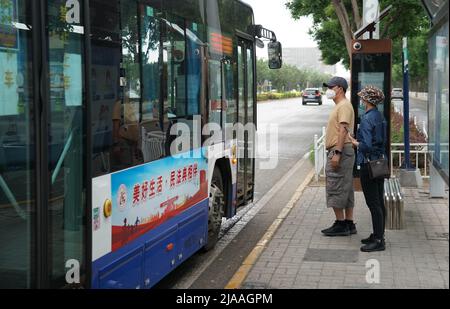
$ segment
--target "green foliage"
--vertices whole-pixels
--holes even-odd
[[[400,86],[402,78],[401,60],[402,50],[402,37],[409,37],[411,89],[420,91],[426,89],[426,79],[428,67],[427,62],[428,58],[427,37],[429,30],[429,22],[424,9],[420,2],[416,0],[380,0],[381,9],[393,5],[391,12],[380,24],[380,38],[390,38],[394,41],[393,58],[393,79],[394,85]],[[288,0],[286,4],[295,19],[307,16],[313,17],[314,27],[309,31],[322,52],[323,61],[327,64],[334,65],[342,60],[346,68],[351,67],[343,30],[336,14],[332,1],[328,0]],[[352,5],[350,0],[342,0],[345,7],[353,34],[361,25],[356,25]],[[359,15],[362,16],[362,0],[357,0]]]
[[[302,92],[295,91],[291,91],[289,92],[282,92],[284,93],[276,92],[267,92],[259,93],[257,97],[258,102],[270,100],[277,100],[293,98],[297,98],[302,96]]]
[[[272,88],[282,92],[294,90],[300,90],[309,87],[314,87],[321,88],[324,81],[329,80],[331,76],[317,71],[309,70],[301,70],[294,66],[284,64],[282,68],[278,70],[273,70],[269,69],[267,60],[258,59],[257,64],[257,79],[258,89],[261,89],[266,80],[272,82]]]
[[[314,144],[313,144],[310,146],[309,159],[312,165],[316,164],[315,163],[315,159]]]

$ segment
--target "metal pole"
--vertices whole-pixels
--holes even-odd
[[[404,133],[405,155],[404,168],[408,170],[411,166],[410,161],[410,143],[409,120],[409,65],[408,58],[407,39],[405,36],[403,39],[403,74],[404,108]]]
[[[326,169],[327,159],[326,142],[326,127],[322,127],[323,145],[323,175],[326,176]]]
[[[316,133],[314,136],[314,152],[315,176],[315,181],[318,182],[319,178],[318,164],[319,160],[318,153],[318,136]]]

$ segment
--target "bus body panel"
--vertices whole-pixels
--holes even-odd
[[[160,281],[166,275],[204,246],[207,234],[208,200],[204,200],[180,215],[166,222],[116,251],[106,255],[93,262],[92,269],[92,288],[107,289],[123,289],[150,288]]]
[[[208,166],[200,148],[198,152],[192,151],[190,155],[199,154],[200,158],[190,158],[178,159],[170,157],[115,173],[93,179],[92,242],[93,259],[92,276],[92,287],[97,288],[142,288],[152,286],[179,264],[205,245],[207,238],[208,208]]]
[[[225,159],[227,166],[231,173],[230,187],[228,191],[228,199],[229,203],[224,210],[224,214],[226,218],[232,218],[236,213],[236,206],[237,180],[237,165],[232,163],[235,156],[233,154],[233,149],[237,144],[237,140],[232,140],[224,143],[220,143],[207,147],[207,152],[206,156],[208,159],[208,180],[210,184],[212,179],[214,169],[217,165],[217,160]]]

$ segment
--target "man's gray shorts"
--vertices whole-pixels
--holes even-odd
[[[326,175],[326,187],[327,207],[332,208],[345,209],[354,207],[354,198],[353,175],[353,171],[355,160],[355,153],[352,145],[346,144],[342,152],[340,166],[336,171],[331,168],[331,151],[328,157],[325,171]]]

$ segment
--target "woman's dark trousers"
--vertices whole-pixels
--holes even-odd
[[[384,179],[371,180],[369,176],[368,164],[362,164],[361,169],[360,175],[361,183],[366,202],[370,210],[372,219],[373,230],[374,238],[379,240],[384,239],[385,223],[386,213],[386,209],[384,203]]]

